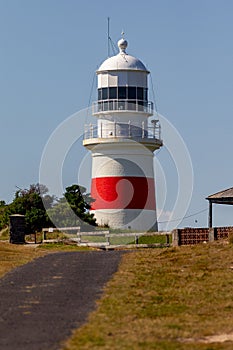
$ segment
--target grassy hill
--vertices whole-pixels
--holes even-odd
[[[202,350],[233,349],[233,245],[223,241],[213,243],[162,249],[150,249],[133,251],[125,254],[117,272],[105,288],[103,296],[99,302],[96,311],[91,314],[88,323],[73,333],[73,337],[63,345],[63,350],[90,349],[121,349],[196,350]],[[35,248],[31,245],[25,246],[16,246],[0,241],[0,276],[16,266],[27,262],[36,257],[48,253],[45,249]],[[61,247],[65,249],[77,249],[74,247]],[[54,249],[59,250],[59,246],[54,245]]]
[[[129,253],[125,255],[118,271],[106,287],[104,295],[98,303],[98,308],[90,317],[88,323],[75,332],[71,340],[64,346],[63,350],[86,349],[151,349],[182,350],[193,349],[200,350],[233,349],[233,245],[215,243],[164,249],[151,249]]]

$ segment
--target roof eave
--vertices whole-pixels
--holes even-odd
[[[150,71],[142,69],[132,68],[113,68],[115,69],[111,69],[97,70],[96,73],[97,75],[100,74],[111,72],[127,71],[142,72],[149,74],[150,74]]]

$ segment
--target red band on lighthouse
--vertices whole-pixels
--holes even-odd
[[[133,177],[122,176],[118,177],[107,177],[93,178],[92,181],[91,197],[96,200],[92,205],[92,210],[105,209],[140,209],[155,210],[155,191],[154,180],[153,178],[139,177]]]

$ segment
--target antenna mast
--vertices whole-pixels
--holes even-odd
[[[110,57],[110,18],[109,17],[107,18],[108,22],[108,57]]]

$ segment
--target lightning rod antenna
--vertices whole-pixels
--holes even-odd
[[[107,18],[108,24],[108,57],[110,57],[110,18],[109,17]]]

